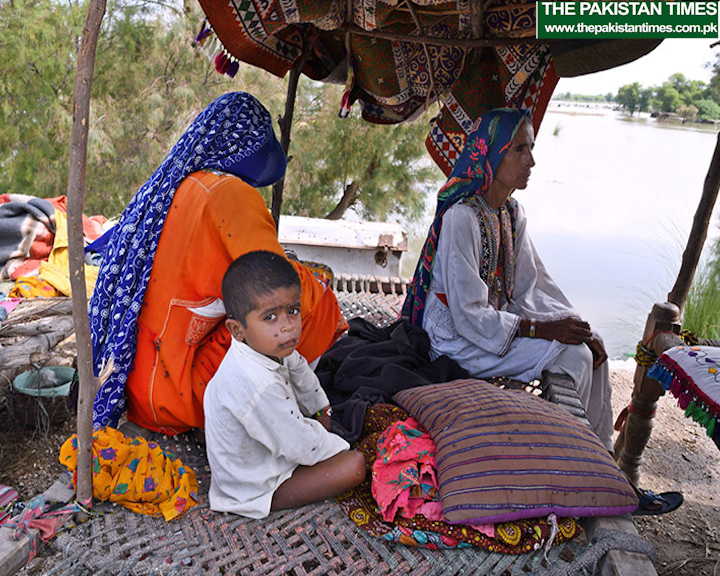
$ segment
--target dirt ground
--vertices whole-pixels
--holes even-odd
[[[658,561],[656,567],[659,575],[698,576],[717,576],[720,572],[720,451],[701,426],[684,416],[684,411],[678,408],[673,397],[668,394],[659,401],[654,429],[644,454],[644,460],[641,470],[640,487],[658,492],[677,490],[684,494],[685,502],[676,512],[656,517],[636,517],[636,525],[641,536],[656,547]],[[612,370],[614,414],[618,414],[631,398],[633,370]]]
[[[698,576],[717,576],[720,572],[720,452],[701,427],[687,419],[670,396],[660,400],[654,431],[646,450],[640,486],[657,491],[680,490],[684,493],[685,503],[677,512],[659,517],[637,517],[636,522],[640,535],[655,546],[658,558],[657,569],[659,575]],[[18,428],[11,420],[4,402],[0,408],[0,483],[16,487],[23,499],[27,499],[43,491],[54,482],[62,470],[57,458],[62,442],[74,432],[75,420],[71,419],[45,434],[35,430]],[[632,389],[632,370],[615,368],[611,371],[614,391],[613,407],[616,414],[629,402]]]

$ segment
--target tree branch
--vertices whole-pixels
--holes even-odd
[[[70,281],[72,290],[73,315],[76,337],[79,383],[77,430],[78,442],[76,495],[80,503],[89,507],[92,503],[92,447],[93,401],[97,387],[92,365],[92,354],[85,282],[82,218],[85,183],[91,90],[98,37],[106,6],[105,0],[90,0],[78,58],[73,98],[73,119],[67,194],[67,203]]]
[[[357,182],[353,182],[346,186],[342,197],[336,206],[326,217],[326,219],[333,220],[341,219],[344,214],[350,206],[354,203],[357,198],[357,193],[359,189]]]
[[[326,219],[335,220],[342,218],[347,209],[354,204],[358,197],[360,190],[360,184],[354,181],[346,187],[342,197],[336,206],[326,217]],[[380,164],[379,160],[376,156],[368,165],[365,171],[364,177],[362,179],[363,183],[371,181],[374,177],[376,171]]]

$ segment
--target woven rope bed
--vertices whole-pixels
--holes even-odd
[[[474,548],[464,548],[436,551],[404,546],[373,537],[358,528],[334,500],[328,500],[291,511],[273,513],[267,519],[255,520],[210,511],[207,502],[210,472],[204,450],[191,434],[169,437],[155,434],[146,436],[177,456],[197,473],[202,503],[169,524],[161,518],[148,517],[105,502],[96,504],[89,520],[60,533],[51,544],[51,554],[33,560],[26,569],[30,573],[53,575],[96,575],[244,574],[253,576],[284,575],[304,576],[377,574],[450,575],[468,574],[517,576],[530,574],[547,575],[593,574],[600,559],[608,550],[619,549],[648,552],[649,548],[636,534],[613,530],[591,530],[591,542],[583,535],[575,540],[551,548],[546,560],[542,550],[520,555],[505,555]],[[396,319],[404,297],[404,284],[392,282],[371,282],[341,277],[332,283],[346,318],[360,316],[380,326],[387,325]],[[126,422],[121,428],[126,435],[140,435],[142,430]],[[530,392],[548,394],[538,382],[529,387]],[[576,412],[577,397],[566,407]]]

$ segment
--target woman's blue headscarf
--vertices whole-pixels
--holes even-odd
[[[462,153],[458,159],[448,180],[439,191],[435,215],[422,250],[401,314],[409,319],[412,323],[422,325],[425,303],[430,284],[433,266],[444,213],[454,204],[477,193],[485,193],[489,188],[502,159],[522,122],[527,118],[523,112],[510,108],[491,109],[480,117],[467,139]]]
[[[89,310],[94,368],[97,375],[102,365],[113,359],[113,372],[95,396],[93,420],[95,429],[107,425],[116,427],[125,405],[124,387],[134,359],[136,348],[136,325],[149,279],[158,243],[168,211],[178,186],[191,173],[204,169],[229,172],[239,176],[254,186],[268,185],[282,178],[286,167],[285,155],[275,137],[270,114],[257,99],[247,93],[235,92],[219,97],[198,115],[156,171],[135,195],[122,214],[118,223],[102,239],[106,245],[97,283],[89,305]]]

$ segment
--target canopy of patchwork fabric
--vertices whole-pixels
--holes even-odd
[[[487,109],[507,106],[529,110],[536,132],[560,75],[571,76],[609,68],[634,60],[659,45],[659,40],[625,41],[555,41],[552,45],[535,40],[535,0],[199,0],[213,29],[229,57],[257,66],[282,77],[302,55],[304,44],[311,47],[303,72],[312,79],[346,84],[347,106],[359,101],[364,119],[376,123],[395,123],[415,118],[438,99],[443,106],[432,122],[426,144],[432,158],[448,174],[475,120]]]

